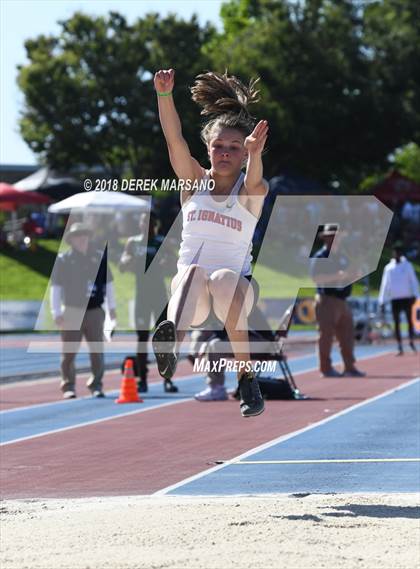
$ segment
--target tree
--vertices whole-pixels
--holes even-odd
[[[400,173],[418,183],[420,183],[420,146],[413,142],[412,142],[396,150],[393,158],[394,162],[394,168],[400,172]]]
[[[205,47],[205,53],[211,57],[215,67],[221,70],[228,65],[229,71],[245,78],[251,75],[260,75],[262,100],[257,113],[270,121],[269,152],[265,159],[266,168],[270,175],[289,170],[297,171],[327,184],[338,184],[343,191],[352,191],[373,168],[383,169],[388,154],[396,147],[416,138],[419,128],[419,108],[420,88],[418,84],[420,55],[418,4],[415,0],[385,0],[381,2],[353,2],[349,0],[310,0],[295,2],[284,0],[231,0],[221,8],[225,29]],[[398,40],[396,48],[393,43],[395,36]]]
[[[404,146],[396,149],[394,152],[389,155],[387,164],[388,168],[383,170],[372,173],[362,180],[359,186],[359,191],[364,192],[368,191],[382,181],[395,170],[401,174],[414,181],[420,184],[420,146],[414,142],[410,142]]]
[[[78,12],[67,21],[60,22],[63,31],[56,37],[40,36],[25,43],[29,64],[19,68],[18,82],[25,96],[25,105],[20,122],[22,136],[34,152],[52,167],[67,169],[75,165],[90,167],[100,165],[113,177],[119,177],[125,172],[136,177],[154,177],[171,173],[166,149],[159,124],[156,99],[153,86],[153,76],[156,69],[174,67],[177,71],[177,86],[175,96],[186,125],[185,134],[187,139],[192,137],[193,115],[197,121],[198,110],[184,101],[188,82],[207,65],[207,58],[201,54],[201,49],[215,31],[210,24],[201,29],[194,15],[190,21],[179,20],[174,14],[160,20],[159,14],[149,14],[130,26],[121,15],[111,11],[108,17],[91,17]]]
[[[387,166],[387,158],[394,150],[420,138],[420,2],[412,0],[228,0],[221,7],[223,29],[219,34],[210,24],[201,29],[195,17],[188,21],[179,20],[174,14],[162,19],[156,14],[149,14],[130,26],[120,14],[110,13],[108,17],[94,18],[78,13],[62,24],[62,32],[56,37],[41,36],[26,42],[29,64],[20,68],[19,83],[25,95],[25,106],[20,124],[23,137],[33,150],[54,166],[67,168],[74,164],[102,165],[115,177],[126,171],[136,177],[172,174],[158,120],[152,77],[157,68],[176,68],[175,101],[182,120],[184,134],[196,158],[204,162],[208,158],[199,138],[199,108],[192,103],[188,89],[197,74],[209,69],[236,74],[244,81],[260,75],[261,101],[252,113],[257,117],[267,119],[270,124],[268,151],[264,159],[266,176],[293,171],[347,192],[356,189],[366,177],[383,172]]]
[[[370,79],[375,88],[375,105],[384,123],[382,127],[386,140],[393,140],[394,144],[389,150],[412,140],[420,141],[420,3],[416,0],[382,0],[367,4],[364,13],[364,44],[369,65]]]

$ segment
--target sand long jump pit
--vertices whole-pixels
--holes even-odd
[[[171,568],[175,569],[268,568],[295,567],[301,569],[327,568],[356,569],[417,569],[420,565],[420,498],[418,494],[373,494],[368,495],[346,494],[273,495],[262,497],[179,497],[175,496],[98,498],[66,500],[7,500],[1,504],[1,565],[3,569],[144,569]]]

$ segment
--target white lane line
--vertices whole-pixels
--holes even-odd
[[[220,470],[226,467],[261,451],[265,450],[285,441],[318,427],[371,403],[398,391],[406,388],[420,381],[420,376],[395,388],[388,390],[383,393],[358,403],[331,416],[288,434],[278,437],[268,442],[253,448],[223,463],[217,465],[162,489],[150,495],[153,496],[164,495],[174,490]]]
[[[283,465],[288,464],[328,464],[335,463],[339,464],[344,463],[393,463],[416,462],[420,462],[420,458],[374,458],[372,459],[325,459],[293,460],[266,460],[258,461],[246,460],[234,462],[229,461],[231,465],[275,465],[279,464]]]
[[[0,416],[9,413],[35,409],[56,405],[68,404],[69,405],[73,404],[75,401],[86,400],[91,400],[93,399],[91,395],[85,395],[87,396],[78,397],[74,400],[64,400],[64,399],[31,405],[13,408],[0,411]],[[181,376],[177,377],[176,381],[182,382],[188,380],[195,379],[203,376],[196,375],[191,375]],[[106,396],[113,397],[119,393],[119,389],[112,389],[104,392]],[[149,390],[153,385],[160,386],[163,384],[159,381],[149,383]],[[1,401],[1,395],[0,398]]]
[[[17,443],[61,432],[95,424],[143,412],[155,410],[178,403],[183,403],[193,401],[194,397],[187,397],[184,399],[173,401],[149,407],[145,409],[141,409],[113,416],[76,424],[61,428],[19,438],[4,442],[0,442],[0,447]],[[177,378],[181,381],[197,378],[197,375],[194,375]],[[63,401],[41,404],[38,406],[46,406],[59,403],[70,403],[72,402],[61,400]],[[384,353],[359,358],[358,360],[378,357]],[[318,368],[311,368],[294,374],[295,375],[299,375]],[[16,408],[1,412],[0,415],[7,412],[16,411],[23,408]],[[30,406],[30,410],[36,406]],[[339,415],[334,415],[330,418],[333,418]],[[89,396],[85,398],[89,399]]]
[[[49,402],[26,406],[13,408],[0,411],[0,416],[7,413],[16,412],[21,410],[34,409],[44,407],[51,405],[64,404],[70,404],[73,402],[66,400],[58,400]],[[376,354],[369,355],[358,358],[357,361],[376,358],[394,352],[391,350],[387,350]],[[293,377],[317,370],[318,366],[314,367],[306,368],[297,372],[293,372]],[[183,381],[200,377],[196,374],[192,375],[182,376],[176,378],[176,381]],[[314,356],[309,356],[300,356],[290,359],[295,360],[303,359]],[[108,395],[113,395],[118,392],[116,390],[104,392]],[[91,396],[87,395],[77,399],[91,399]],[[151,383],[152,385],[161,383],[159,381]],[[43,384],[50,380],[42,380]],[[55,377],[54,382],[60,379]],[[82,375],[89,375],[88,372]],[[0,395],[0,402],[2,396]],[[2,391],[0,388],[0,394]]]
[[[146,408],[142,408],[112,416],[107,417],[85,422],[56,429],[37,434],[27,436],[1,443],[0,446],[1,447],[41,437],[78,428],[92,425],[125,417],[170,406],[190,401],[189,397],[184,399],[179,399]]]
[[[30,386],[39,385],[55,384],[61,380],[61,375],[56,375],[43,378],[37,378],[19,381],[21,380],[16,379],[16,381],[0,384],[0,394],[14,389],[19,388]],[[120,367],[116,366],[115,368],[106,369],[104,376],[106,378],[112,377],[115,375],[121,375]],[[81,380],[87,376],[91,375],[91,372],[87,371],[77,372],[77,378]],[[150,364],[149,369],[152,370],[157,370],[157,364]]]
[[[52,383],[56,383],[62,379],[60,375],[55,376],[51,376],[44,378],[36,378],[28,380],[21,381],[17,380],[9,383],[0,384],[0,395],[10,390],[18,388],[36,385],[36,386],[49,384]],[[85,372],[79,372],[76,376],[81,379],[91,374],[87,371]],[[119,370],[115,369],[116,370],[106,370],[105,373],[110,374],[116,373]]]
[[[35,379],[22,382],[18,381],[12,383],[0,384],[0,394],[12,389],[18,388],[23,386],[40,385],[41,382],[43,385],[51,383],[57,383],[61,378],[60,374],[56,376],[43,379]],[[387,349],[379,351],[377,354],[357,357],[357,361],[361,361],[367,359],[389,354],[395,352],[395,350]],[[306,355],[287,357],[288,361],[296,361],[310,358],[315,356],[315,354],[304,354]],[[108,370],[105,373],[112,376],[120,373],[117,368]],[[296,375],[317,369],[317,367],[313,367],[294,373]],[[91,374],[89,372],[80,372],[80,378],[83,378]],[[151,368],[157,370],[157,364],[151,364]],[[335,356],[339,357],[338,352]]]

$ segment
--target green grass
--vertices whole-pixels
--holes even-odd
[[[60,245],[60,240],[39,240],[36,250],[18,251],[10,248],[2,250],[0,254],[0,299],[5,300],[42,300],[47,291],[47,287],[57,253]],[[295,290],[299,289],[299,296],[314,296],[314,288],[301,288],[302,280],[264,266],[258,265],[254,275],[260,286],[260,297],[265,298],[287,297],[295,295]],[[120,273],[114,262],[110,264],[113,271],[117,298],[125,305],[134,294],[135,278],[132,273]],[[377,294],[384,265],[388,262],[391,252],[385,249],[377,270],[370,276],[371,294]],[[353,288],[353,295],[364,295],[363,284],[357,283]],[[418,262],[415,266],[418,275],[420,278],[420,265]],[[120,315],[125,323],[126,316]]]
[[[0,300],[35,300],[42,301],[45,295],[49,296],[49,281],[60,244],[60,240],[40,240],[35,250],[28,250],[22,251],[9,248],[0,252]],[[133,295],[135,282],[133,274],[129,273],[122,274],[118,269],[115,263],[110,263],[115,281],[115,293],[120,305],[128,307],[128,301]],[[121,325],[128,327],[128,310],[123,310],[118,319]],[[51,319],[47,313],[46,327],[51,329],[52,323]]]
[[[46,291],[47,284],[49,280],[60,243],[58,240],[40,240],[35,250],[16,250],[10,247],[1,250],[0,257],[0,298],[3,300],[42,300]]]

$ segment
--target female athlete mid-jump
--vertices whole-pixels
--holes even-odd
[[[268,121],[260,120],[256,125],[248,111],[248,104],[259,101],[254,80],[247,87],[235,77],[213,72],[198,75],[191,91],[193,100],[202,107],[201,114],[210,117],[201,132],[201,137],[207,148],[211,167],[208,171],[192,157],[182,134],[181,125],[172,97],[175,71],[171,69],[158,71],[153,79],[158,98],[159,117],[167,144],[171,164],[180,181],[201,182],[197,191],[182,189],[180,195],[183,218],[183,231],[176,274],[171,283],[171,298],[168,305],[168,319],[157,325],[152,342],[160,375],[169,382],[175,371],[180,345],[189,327],[202,327],[212,312],[224,324],[237,362],[241,414],[245,417],[258,415],[264,411],[264,404],[250,359],[247,318],[257,298],[251,281],[252,239],[269,186],[263,175],[262,155],[268,132]],[[246,164],[246,173],[240,171]],[[202,181],[207,188],[201,190]]]

